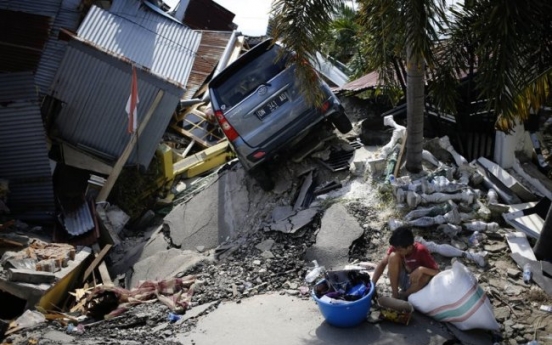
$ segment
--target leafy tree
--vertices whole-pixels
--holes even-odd
[[[426,63],[433,64],[432,42],[437,38],[442,25],[448,20],[444,11],[445,1],[419,0],[361,0],[359,2],[365,28],[371,35],[375,45],[384,47],[388,44],[393,44],[392,48],[398,56],[406,52],[407,96],[407,122],[406,167],[409,172],[418,172],[422,169],[423,129],[425,86],[424,78]],[[315,71],[309,63],[315,54],[325,34],[329,30],[333,15],[343,0],[275,0],[272,11],[274,20],[272,30],[273,38],[281,41],[296,53],[294,61],[298,64],[297,73],[299,82],[303,84],[306,96],[314,104],[320,101],[321,97],[314,89]],[[387,59],[387,54],[379,54],[388,50],[372,49],[368,60],[372,61],[380,71],[384,79],[393,63]],[[404,36],[396,36],[396,32],[403,32]],[[386,41],[392,36],[391,42]]]
[[[440,46],[439,66],[436,70],[435,84],[432,91],[443,108],[453,108],[455,99],[451,87],[462,73],[468,72],[468,76],[473,76],[478,93],[478,100],[486,102],[487,110],[493,111],[497,114],[496,129],[509,133],[518,121],[527,119],[532,110],[539,110],[549,97],[552,73],[552,3],[546,0],[504,2],[499,0],[479,0],[467,1],[465,6],[453,12],[453,23],[450,29],[450,38]],[[537,258],[552,260],[552,207],[547,216],[539,239],[534,249]]]

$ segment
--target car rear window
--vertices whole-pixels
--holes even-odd
[[[257,89],[260,85],[265,84],[271,79],[285,69],[286,62],[284,58],[277,60],[278,54],[281,47],[274,45],[268,50],[245,62],[222,82],[217,86],[215,91],[217,96],[220,101],[220,106],[226,108],[231,108],[247,96]]]

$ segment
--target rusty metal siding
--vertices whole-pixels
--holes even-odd
[[[200,88],[215,68],[220,59],[229,40],[232,34],[231,32],[219,31],[202,31],[202,35],[201,42],[198,49],[196,58],[194,63],[183,99],[190,99],[195,97],[195,94]]]
[[[93,48],[80,41],[70,41],[60,68],[53,82],[50,94],[64,103],[61,112],[54,120],[54,125],[61,138],[82,149],[88,149],[93,153],[114,162],[123,151],[130,137],[127,131],[127,116],[125,108],[129,96],[132,70],[130,64]],[[137,70],[139,99],[138,110],[138,123],[142,122],[159,89],[165,90],[165,94],[140,138],[135,150],[129,159],[129,164],[138,164],[148,166],[175,110],[184,90],[143,70]]]
[[[47,146],[39,106],[38,96],[35,90],[33,74],[29,72],[0,74],[0,101],[3,105],[0,108],[0,178],[5,178],[9,180],[8,206],[15,217],[25,221],[50,221],[54,218],[55,207],[51,169]]]
[[[189,77],[201,37],[199,33],[177,23],[158,19],[155,25],[150,25],[137,24],[121,16],[103,10],[93,5],[77,32],[78,36],[82,39],[90,42],[95,46],[114,55],[126,58],[150,70],[153,74],[177,84],[184,88]]]

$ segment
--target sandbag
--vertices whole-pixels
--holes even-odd
[[[496,330],[500,327],[495,318],[492,306],[484,291],[479,285],[474,275],[459,261],[455,261],[450,269],[441,272],[432,278],[428,285],[421,290],[409,296],[408,301],[413,305],[415,309],[439,321],[452,323],[461,330],[477,329]]]

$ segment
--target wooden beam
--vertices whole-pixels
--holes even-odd
[[[112,167],[91,155],[85,153],[64,142],[61,146],[63,154],[63,159],[65,163],[70,166],[87,170],[93,171],[100,174],[109,175],[112,171]]]
[[[405,134],[402,140],[401,147],[400,145],[400,150],[397,157],[397,161],[394,170],[394,174],[395,178],[399,177],[399,173],[403,155],[404,155],[404,151],[407,139],[407,134],[405,131]]]
[[[159,90],[153,102],[141,123],[137,131],[130,139],[114,167],[106,182],[102,188],[95,202],[101,202],[106,201],[113,187],[137,142],[139,137],[146,127],[154,112],[158,106],[164,94],[164,90]]]
[[[7,276],[8,280],[15,282],[21,282],[35,284],[47,283],[51,283],[55,281],[55,276],[53,273],[47,272],[38,271],[26,269],[18,269],[12,268],[7,270]]]
[[[98,252],[95,258],[90,265],[85,271],[82,280],[83,284],[84,283],[92,273],[96,267],[100,265],[100,263],[103,263],[103,259],[110,249],[111,249],[112,245],[110,244],[105,245],[103,249],[100,252],[99,247],[97,243],[93,245],[93,249]],[[101,276],[102,274],[102,279],[103,283],[107,285],[108,282],[111,283],[111,280],[108,273],[106,278],[109,281],[107,282],[104,281],[104,274],[103,276],[101,269],[100,271]]]

